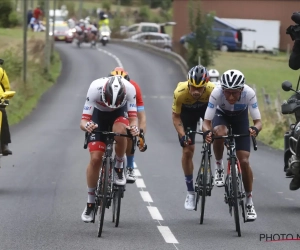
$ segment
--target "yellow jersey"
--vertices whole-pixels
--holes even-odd
[[[9,91],[10,89],[10,85],[8,77],[5,71],[1,66],[0,68],[0,96],[4,93],[2,92]]]
[[[181,114],[183,112],[196,112],[205,110],[207,106],[211,92],[212,92],[215,86],[215,84],[208,82],[206,86],[205,90],[200,99],[196,100],[193,98],[189,92],[188,84],[188,80],[184,82],[179,82],[174,92],[174,96],[173,100],[172,111],[177,114]]]

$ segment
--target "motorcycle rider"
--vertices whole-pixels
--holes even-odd
[[[299,144],[300,136],[300,127],[299,123],[300,119],[296,114],[296,125],[291,125],[291,130],[287,132],[284,137],[284,169],[287,177],[293,177],[289,187],[293,191],[298,190],[300,187],[300,161],[299,157],[295,156],[293,160],[294,164],[293,165],[299,168],[298,170],[293,169],[289,168],[289,161],[292,156],[292,154],[290,150],[289,139],[292,136],[297,139]],[[291,31],[291,27],[300,27],[300,12],[294,12],[290,18],[298,25],[294,26],[290,26],[287,30],[287,34],[290,34],[292,40],[295,40],[293,48],[289,60],[289,66],[292,70],[296,70],[300,69],[300,32]],[[294,94],[289,98],[288,102],[295,100],[299,100],[300,98],[299,94]]]

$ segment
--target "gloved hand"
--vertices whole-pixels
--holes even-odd
[[[180,139],[180,143],[181,147],[185,147],[189,145],[190,143],[191,145],[191,139],[186,135],[182,136]]]

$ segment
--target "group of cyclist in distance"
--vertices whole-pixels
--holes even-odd
[[[179,82],[175,90],[172,108],[172,117],[174,126],[178,134],[178,138],[182,149],[182,164],[187,190],[187,194],[184,204],[186,210],[195,210],[195,195],[193,179],[193,156],[195,148],[195,134],[187,136],[185,132],[189,126],[190,130],[196,131],[199,119],[203,118],[203,140],[209,143],[213,143],[213,149],[215,157],[215,185],[222,188],[225,184],[225,172],[223,162],[224,140],[213,140],[213,135],[220,136],[227,134],[227,124],[231,124],[233,134],[244,134],[249,133],[249,137],[236,138],[236,152],[241,165],[243,181],[246,193],[246,219],[255,220],[257,216],[253,203],[252,196],[253,173],[249,164],[250,148],[250,136],[257,136],[262,127],[261,117],[254,90],[245,84],[245,78],[242,72],[232,69],[225,72],[219,77],[218,71],[213,69],[209,71],[203,65],[197,65],[189,70],[186,81]],[[88,195],[87,204],[81,216],[83,222],[92,222],[95,204],[95,192],[105,147],[105,135],[93,133],[93,130],[107,131],[111,128],[112,132],[124,134],[129,130],[132,136],[138,136],[141,128],[146,133],[146,115],[141,90],[138,84],[132,80],[123,68],[117,67],[105,77],[94,80],[88,90],[80,124],[81,129],[89,133],[88,146],[90,153],[90,160],[86,171]],[[136,179],[134,172],[134,155],[130,154],[131,146],[131,140],[123,137],[115,137],[115,154],[116,162],[114,167],[115,175],[114,183],[119,186],[128,183],[134,183]],[[253,126],[249,126],[248,109],[253,120]],[[145,152],[144,146],[138,144],[139,150]]]

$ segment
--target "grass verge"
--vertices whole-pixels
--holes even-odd
[[[281,54],[278,56],[267,55],[263,54],[243,53],[223,53],[217,52],[216,55],[214,68],[218,69],[220,74],[229,69],[233,68],[242,71],[245,75],[247,84],[252,87],[255,86],[262,117],[263,125],[263,129],[258,138],[264,143],[278,149],[283,149],[283,138],[284,132],[287,128],[288,124],[288,120],[286,116],[280,115],[280,104],[291,96],[292,92],[284,92],[281,88],[281,83],[286,80],[288,80],[292,82],[295,89],[299,75],[299,72],[289,69],[288,64],[288,58],[286,54]],[[265,94],[269,95],[270,104],[265,104]],[[290,115],[291,121],[295,121]]]
[[[11,90],[16,91],[16,94],[10,102],[10,104],[7,109],[9,124],[12,125],[18,123],[32,111],[37,104],[39,99],[43,93],[51,87],[55,83],[57,78],[60,75],[61,63],[59,55],[55,50],[51,63],[50,69],[48,73],[44,72],[43,62],[44,50],[44,39],[45,33],[29,33],[29,38],[27,43],[28,49],[28,53],[27,74],[28,78],[26,84],[22,82],[22,55],[23,51],[22,44],[22,29],[18,28],[12,29],[0,29],[0,57],[5,60],[3,67],[6,71],[10,80]]]

